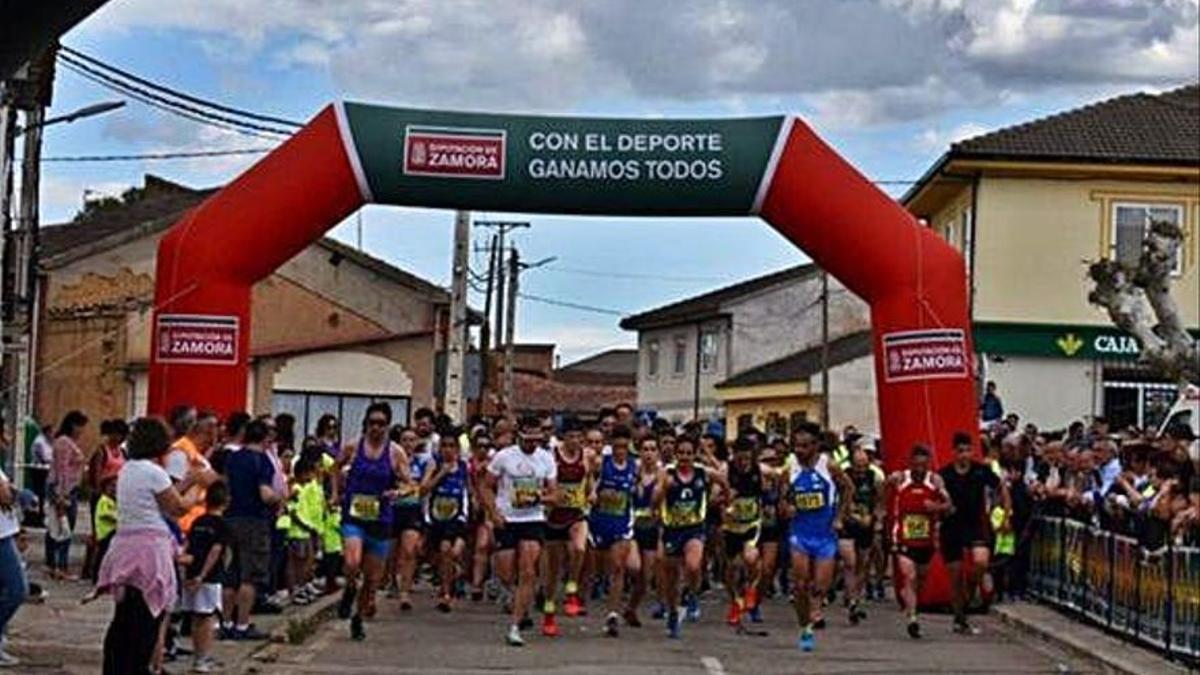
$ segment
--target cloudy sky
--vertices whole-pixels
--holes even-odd
[[[790,112],[800,114],[872,180],[901,181],[917,178],[954,140],[1121,93],[1164,90],[1199,78],[1198,0],[654,0],[144,0],[114,0],[67,36],[63,43],[149,79],[239,107],[297,119],[308,118],[327,102],[341,97],[403,106],[627,116],[722,116]],[[627,314],[802,261],[804,256],[759,221],[747,219],[626,219],[531,216],[533,228],[516,236],[524,259],[557,256],[556,263],[522,276],[529,294]],[[195,124],[133,102],[121,111],[48,131],[44,155],[59,156],[259,148],[273,143]],[[227,181],[253,162],[249,156],[162,162],[51,163],[45,167],[43,209],[45,222],[66,220],[79,208],[85,189],[114,193],[152,173],[190,185],[213,186]],[[362,213],[364,249],[438,283],[448,282],[452,213],[371,206]],[[526,301],[520,305],[519,340],[557,342],[565,362],[607,347],[632,344],[632,336],[616,328],[617,316]],[[54,111],[63,112],[116,95],[70,72],[59,71]],[[355,226],[345,222],[333,234],[354,244]],[[883,188],[897,195],[905,186],[887,183]]]

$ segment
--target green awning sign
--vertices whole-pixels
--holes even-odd
[[[1024,355],[1087,359],[1137,359],[1140,353],[1139,344],[1133,336],[1117,329],[1095,326],[992,323],[978,322],[972,325],[976,352],[1003,355]],[[1193,329],[1191,334],[1200,337],[1200,331]]]
[[[652,215],[748,215],[754,213],[765,189],[768,165],[786,127],[784,116],[737,119],[627,119],[505,115],[390,108],[361,104],[345,103],[346,124],[374,201],[381,203],[419,203],[427,206],[453,208],[466,202],[483,211],[499,211]]]

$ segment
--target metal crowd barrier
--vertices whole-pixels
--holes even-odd
[[[1200,663],[1200,548],[1170,546],[1159,554],[1150,555],[1132,538],[1061,518],[1036,517],[1033,524],[1029,588],[1037,599],[1081,617],[1114,633],[1164,653],[1167,658]]]

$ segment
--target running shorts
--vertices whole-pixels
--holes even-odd
[[[843,527],[839,535],[839,539],[843,541],[852,540],[857,550],[863,551],[871,548],[874,540],[874,531],[857,524],[847,522]]]
[[[427,535],[432,545],[436,549],[443,542],[449,542],[452,546],[456,540],[465,540],[466,536],[466,524],[460,521],[454,520],[430,523],[427,528]]]
[[[545,521],[535,521],[533,522],[510,522],[495,530],[496,541],[498,550],[512,550],[517,548],[520,541],[537,541],[540,545],[545,539]]]
[[[343,540],[357,539],[362,542],[364,555],[368,555],[380,559],[386,559],[390,553],[392,541],[390,537],[384,536],[374,527],[368,526],[374,524],[364,524],[352,519],[346,518],[340,527]]]
[[[704,524],[678,528],[664,527],[662,533],[662,539],[665,556],[674,557],[681,556],[687,542],[693,540],[704,542],[706,538],[706,528]]]
[[[421,507],[419,506],[398,506],[393,509],[392,530],[392,537],[400,537],[405,531],[412,531],[423,532],[425,527],[425,522]]]
[[[814,560],[830,560],[836,557],[837,551],[837,539],[834,535],[822,536],[809,536],[792,533],[788,540],[792,555],[803,554]]]
[[[988,536],[981,525],[962,525],[950,523],[942,525],[939,529],[940,550],[943,560],[948,563],[960,562],[967,548],[988,547]]]
[[[641,552],[647,552],[656,553],[657,551],[660,539],[660,529],[658,525],[653,525],[648,527],[634,528],[634,538]]]
[[[739,556],[743,553],[746,544],[756,545],[760,539],[760,528],[757,526],[745,532],[723,532],[723,536],[725,553],[726,558],[731,560]]]
[[[910,559],[917,565],[921,566],[928,565],[932,560],[935,550],[933,547],[912,547],[901,545],[896,545],[894,552],[896,555],[905,557]]]

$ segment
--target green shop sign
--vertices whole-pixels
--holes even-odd
[[[1141,351],[1134,336],[1117,329],[1091,326],[975,322],[973,326],[974,344],[977,352],[1004,355],[1024,355],[1087,359],[1136,359]],[[1192,329],[1191,333],[1200,340],[1200,330]]]
[[[644,120],[503,115],[390,108],[347,102],[346,122],[375,202],[410,203],[452,208],[468,202],[479,210],[664,215],[750,215],[785,120],[782,116],[740,119]]]

